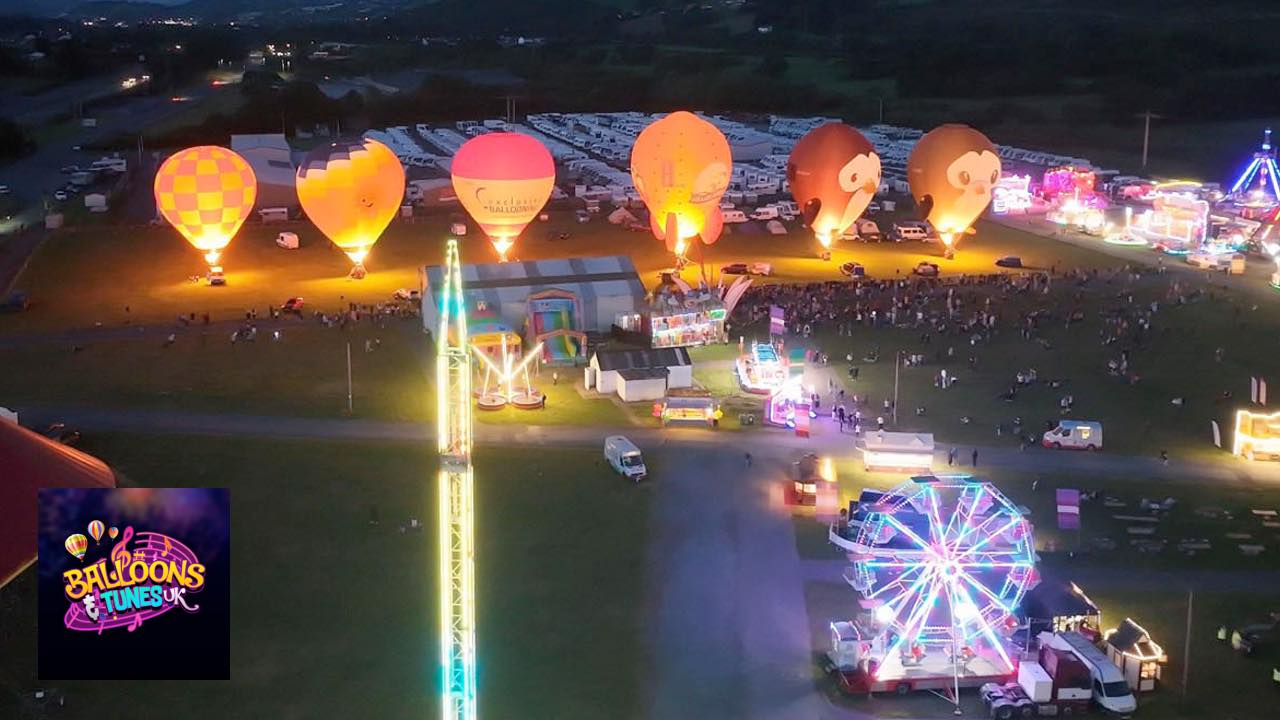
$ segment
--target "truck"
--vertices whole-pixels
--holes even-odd
[[[834,622],[830,624],[832,647],[825,655],[822,661],[823,668],[835,677],[841,692],[847,695],[887,692],[903,695],[920,690],[948,691],[957,688],[979,688],[989,683],[1005,684],[1012,680],[1012,672],[1003,670],[992,663],[982,663],[966,670],[957,677],[952,663],[944,661],[913,666],[894,672],[885,672],[877,669],[871,655],[873,646],[881,640],[880,634],[863,619]]]
[[[1040,633],[1041,647],[1048,647],[1069,652],[1087,668],[1091,677],[1092,701],[1105,711],[1125,716],[1135,711],[1137,706],[1136,699],[1122,672],[1093,642],[1079,632]]]
[[[614,470],[620,474],[636,483],[648,477],[640,449],[625,436],[607,436],[604,442],[604,456]]]
[[[799,460],[792,463],[790,479],[795,500],[797,504],[810,505],[816,504],[818,485],[822,480],[820,472],[820,458],[814,453],[807,453]]]
[[[1016,717],[1073,715],[1088,712],[1092,696],[1091,675],[1087,667],[1070,652],[1050,647],[1041,647],[1037,661],[1027,657],[1019,663],[1016,682],[1002,684],[989,683],[980,687],[980,695],[995,720],[1009,720]]]
[[[1060,449],[1083,449],[1092,451],[1101,449],[1103,444],[1103,434],[1101,422],[1091,421],[1061,420],[1054,428],[1045,432],[1042,439],[1042,445],[1047,448]]]

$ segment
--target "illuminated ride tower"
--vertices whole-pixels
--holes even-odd
[[[438,482],[441,661],[443,720],[473,720],[478,716],[476,708],[474,514],[473,472],[471,462],[472,436],[472,371],[462,290],[458,240],[450,238],[447,243],[442,285],[439,291],[440,323],[437,339],[436,382],[438,397],[437,422],[437,446],[440,464]]]
[[[1280,199],[1280,168],[1277,167],[1276,152],[1271,143],[1271,128],[1264,130],[1264,139],[1261,147],[1253,156],[1250,163],[1237,179],[1228,193],[1228,198],[1244,206],[1274,206]]]

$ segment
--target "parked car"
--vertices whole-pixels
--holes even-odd
[[[65,424],[61,422],[57,422],[50,425],[41,431],[41,434],[48,438],[65,445],[72,446],[77,445],[81,439],[81,434],[77,431],[67,428]]]
[[[65,191],[60,189],[54,192],[54,196],[55,200],[60,201],[65,201],[68,199],[68,195]]]
[[[935,263],[924,261],[922,261],[911,271],[916,275],[924,277],[937,277],[940,273],[939,266]]]
[[[841,274],[852,278],[861,277],[865,277],[865,267],[860,263],[851,261],[845,263],[840,266],[839,270]]]
[[[222,266],[212,266],[206,275],[209,285],[214,286],[226,286],[226,281]]]
[[[995,264],[1000,267],[1011,268],[1022,268],[1023,266],[1021,259],[1017,256],[1005,256],[996,260]]]
[[[757,275],[768,276],[772,274],[772,264],[756,262],[758,263],[732,263],[721,267],[721,274],[752,275]]]

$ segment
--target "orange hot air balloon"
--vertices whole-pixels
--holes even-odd
[[[631,153],[631,172],[634,184],[650,212],[650,225],[654,235],[679,257],[683,257],[691,237],[700,236],[705,244],[715,243],[724,225],[719,203],[730,182],[732,167],[732,156],[728,142],[718,127],[688,112],[678,110],[647,126],[637,138]]]
[[[245,160],[235,152],[219,146],[198,146],[183,150],[170,156],[158,169],[154,182],[154,192],[157,208],[163,217],[186,238],[191,245],[204,252],[206,261],[212,266],[216,264],[221,253],[249,215],[255,203],[257,184],[253,170]]]
[[[108,529],[108,535],[111,540],[114,540],[117,536],[119,532],[117,528],[113,526]]]
[[[76,533],[67,537],[64,543],[64,546],[68,553],[82,561],[88,548],[88,540],[85,535]]]
[[[89,534],[93,537],[95,544],[100,542],[100,539],[104,533],[105,527],[104,523],[98,520],[93,520],[88,525]]]
[[[355,263],[351,276],[363,277],[363,263],[371,248],[394,217],[404,196],[405,174],[401,162],[387,146],[371,138],[339,143],[315,149],[306,156],[296,172],[296,187],[300,203],[308,218],[340,249]]]
[[[960,124],[945,124],[934,129],[919,139],[909,156],[907,166],[910,189],[924,216],[940,234],[950,256],[957,235],[966,232],[991,201],[993,188],[1001,175],[1001,162],[995,147],[987,137],[973,128]]]
[[[507,262],[507,254],[522,231],[538,215],[554,189],[555,169],[553,158],[545,146],[535,138],[515,132],[495,132],[476,136],[462,145],[452,159],[451,173],[454,190],[462,205],[490,239],[502,262]]]
[[[850,227],[864,211],[878,190],[881,176],[881,161],[872,144],[857,130],[842,123],[832,122],[813,129],[797,142],[788,158],[787,177],[794,198],[809,226],[824,249],[829,249],[834,239]]]

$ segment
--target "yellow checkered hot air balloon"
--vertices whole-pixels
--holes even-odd
[[[256,199],[256,178],[250,165],[237,153],[219,146],[196,146],[171,155],[160,167],[154,180],[154,191],[157,207],[162,216],[196,248],[204,252],[206,261],[212,266],[216,264],[220,254],[250,214]]]

